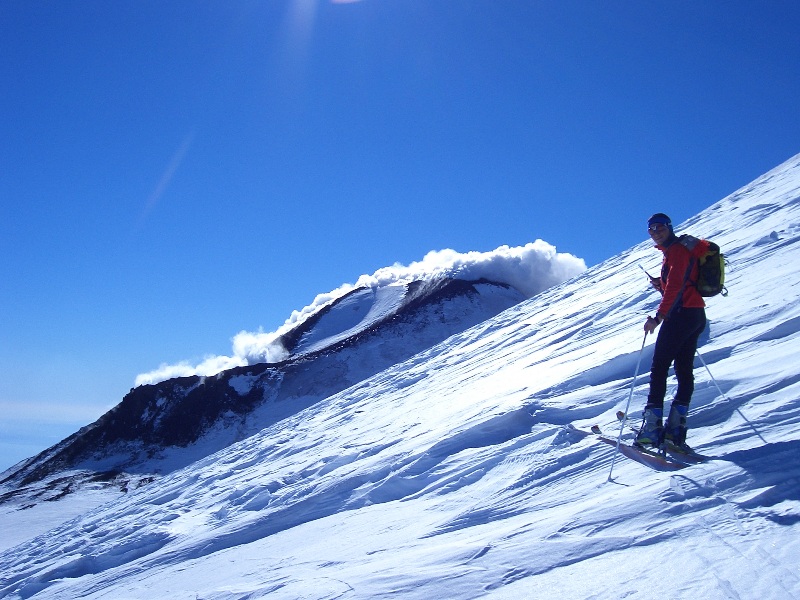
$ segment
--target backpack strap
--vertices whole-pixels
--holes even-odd
[[[695,249],[703,240],[687,234],[683,234],[678,238],[679,242],[690,252],[690,260],[684,278],[684,285],[681,291],[681,298],[686,285],[692,285],[697,290],[698,280],[692,280],[691,277],[691,273],[695,265],[698,261],[698,257],[695,251]],[[698,279],[700,274],[698,269]]]

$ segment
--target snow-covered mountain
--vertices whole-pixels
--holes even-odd
[[[523,293],[508,285],[485,280],[471,281],[449,278],[437,278],[373,287],[359,287],[326,304],[287,331],[275,341],[286,359],[278,363],[262,363],[226,370],[212,377],[198,376],[183,377],[133,388],[120,403],[96,422],[0,476],[0,483],[17,485],[16,492],[34,483],[41,490],[43,478],[54,477],[62,482],[55,489],[74,491],[80,482],[113,480],[116,485],[125,485],[127,479],[170,472],[247,437],[397,363],[526,299]],[[68,479],[61,474],[66,470],[74,471]]]
[[[800,239],[800,154],[677,228],[718,242],[728,257],[728,297],[709,300],[710,327],[701,341],[696,388],[689,419],[691,444],[714,460],[677,471],[657,471],[620,457],[609,480],[614,448],[569,429],[597,424],[616,433],[620,426],[614,413],[625,409],[632,390],[631,414],[641,412],[653,339],[643,336],[642,323],[658,302],[639,267],[656,270],[660,255],[646,242],[378,372],[197,461],[126,493],[97,482],[53,502],[36,502],[32,488],[7,487],[1,510],[0,596],[4,598],[369,599],[392,598],[800,598],[800,363],[796,357],[800,332],[800,285],[797,280]],[[294,340],[295,347],[314,353],[317,344],[336,343],[345,323],[327,330],[321,321]],[[241,398],[255,381],[246,369],[222,377]],[[40,482],[42,494],[62,495],[55,472]]]

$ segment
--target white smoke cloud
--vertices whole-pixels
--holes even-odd
[[[525,295],[531,297],[580,273],[586,269],[585,261],[570,254],[557,252],[554,246],[541,240],[518,247],[502,246],[493,251],[460,253],[450,249],[429,252],[422,260],[406,266],[398,263],[378,270],[371,275],[362,275],[355,284],[345,284],[330,292],[318,295],[311,304],[298,311],[294,311],[287,321],[276,331],[270,333],[241,331],[232,338],[232,356],[209,356],[195,366],[185,361],[175,365],[162,364],[158,369],[136,376],[135,385],[152,384],[172,378],[194,375],[210,376],[234,367],[260,363],[272,363],[287,359],[289,355],[278,340],[280,336],[325,306],[358,287],[381,287],[392,284],[447,276],[465,280],[485,279],[510,285]]]
[[[136,376],[135,386],[157,383],[168,379],[195,375],[204,376],[212,376],[229,369],[250,364],[279,362],[288,358],[288,354],[277,339],[281,333],[287,329],[285,325],[277,332],[270,333],[241,331],[232,338],[232,344],[233,356],[207,356],[198,365],[193,365],[187,361],[172,365],[162,363],[158,369]]]
[[[450,249],[429,252],[421,261],[405,266],[397,264],[377,270],[373,275],[362,275],[355,286],[381,286],[401,281],[408,281],[446,276],[467,280],[487,279],[512,286],[527,296],[531,297],[580,273],[587,268],[584,261],[570,254],[558,253],[555,247],[541,240],[518,247],[502,246],[493,251],[460,253]]]

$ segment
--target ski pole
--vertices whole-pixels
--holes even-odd
[[[652,277],[649,273],[642,265],[637,263],[639,267],[644,273],[647,276],[651,286],[654,286],[654,282],[656,278]]]
[[[635,370],[625,410],[626,417],[628,414],[637,376],[639,372],[639,368],[648,332],[646,330],[645,332],[641,348],[639,352]],[[622,419],[615,449],[612,460],[607,482],[612,481],[612,475],[615,462],[620,449],[621,439],[624,429],[625,419]]]
[[[725,401],[731,402],[730,398],[723,392],[710,370],[702,355],[700,354],[699,349],[695,352],[708,373],[712,381]],[[741,411],[738,407],[735,410],[754,431],[763,443],[767,443],[752,423]]]

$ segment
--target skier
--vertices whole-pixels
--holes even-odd
[[[648,233],[663,255],[661,277],[651,277],[651,283],[663,296],[655,316],[647,318],[643,329],[648,333],[652,333],[661,325],[656,342],[652,361],[649,393],[644,412],[644,421],[635,441],[637,445],[659,447],[665,442],[680,449],[688,450],[685,440],[687,431],[686,419],[694,387],[693,363],[699,337],[706,325],[705,301],[691,282],[697,280],[698,265],[692,254],[678,239],[674,232],[670,218],[662,213],[655,213],[648,221]],[[673,363],[678,385],[665,426],[663,424],[664,406],[669,366]],[[707,251],[708,242],[700,242],[697,253]]]

